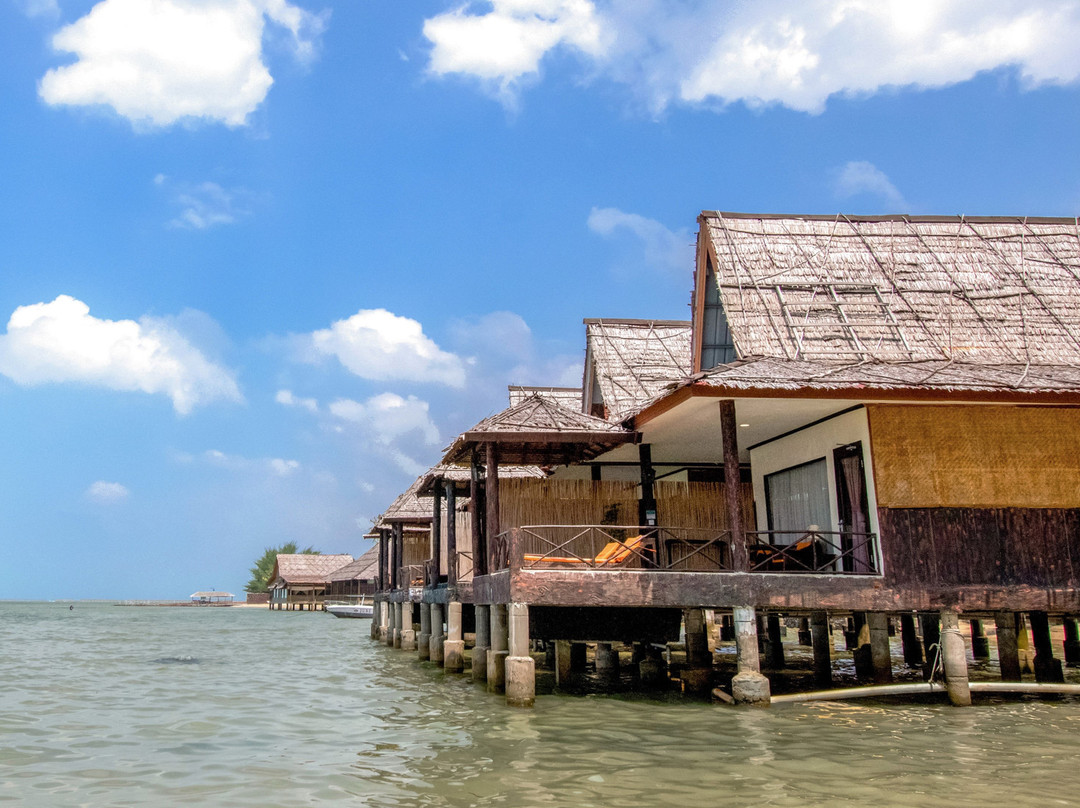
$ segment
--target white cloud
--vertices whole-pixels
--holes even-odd
[[[21,7],[24,14],[29,17],[57,17],[60,11],[57,0],[16,0],[16,4]]]
[[[455,9],[426,20],[423,27],[423,34],[432,44],[428,70],[437,75],[465,74],[493,83],[506,95],[521,78],[538,72],[541,59],[552,50],[562,45],[594,57],[600,57],[606,49],[602,25],[592,0],[491,0],[491,9],[479,14],[474,11],[475,3],[467,2]]]
[[[88,487],[84,495],[89,499],[101,503],[112,503],[122,501],[128,498],[130,492],[127,487],[118,482],[96,481]]]
[[[310,343],[317,354],[334,356],[351,372],[365,379],[378,380],[403,380],[444,384],[456,388],[463,387],[465,382],[465,366],[458,356],[441,350],[438,345],[424,334],[420,323],[382,309],[360,311],[347,319],[334,322],[330,328],[317,331],[310,335]]]
[[[53,39],[54,49],[77,56],[74,63],[49,70],[39,82],[39,95],[51,105],[106,105],[138,125],[168,126],[185,119],[207,119],[241,127],[270,91],[273,79],[262,58],[265,22],[269,20],[289,35],[294,55],[303,61],[313,56],[317,39],[325,24],[325,15],[312,14],[282,0],[100,0],[87,15],[57,32]]]
[[[269,466],[274,473],[280,476],[289,476],[300,468],[300,463],[295,460],[290,460],[274,458],[269,461]]]
[[[685,275],[692,269],[694,261],[694,237],[686,230],[672,231],[659,222],[633,213],[626,213],[616,208],[599,208],[593,207],[587,221],[589,229],[602,236],[610,237],[620,230],[629,230],[640,244],[645,262],[651,266]]]
[[[275,396],[275,401],[278,403],[288,407],[298,407],[306,410],[312,413],[317,413],[319,409],[317,400],[313,398],[307,398],[295,397],[291,390],[284,389],[278,391]]]
[[[286,477],[292,475],[301,468],[301,464],[298,460],[277,458],[263,459],[254,459],[238,455],[226,453],[217,449],[211,449],[204,452],[202,456],[207,463],[225,469],[236,471],[248,471],[252,470],[264,473],[269,472],[275,476]]]
[[[439,432],[429,416],[429,403],[412,396],[405,398],[390,392],[377,395],[363,402],[347,399],[338,399],[329,405],[330,412],[341,420],[364,425],[370,429],[380,443],[387,444],[408,433],[417,432],[428,445],[439,444]]]
[[[170,227],[180,229],[204,230],[222,225],[235,223],[238,219],[251,214],[244,202],[252,195],[244,189],[227,189],[214,182],[207,181],[197,184],[180,186],[175,189],[173,202],[180,210],[179,214],[168,223]],[[160,174],[154,178],[155,185],[162,187],[169,184],[168,178]]]
[[[724,104],[743,102],[753,107],[777,104],[812,113],[821,112],[830,96],[871,94],[891,87],[937,88],[969,80],[979,72],[1014,67],[1027,87],[1073,82],[1080,76],[1080,5],[1073,0],[951,0],[778,0],[768,3],[717,3],[712,0],[685,0],[676,4],[659,0],[611,0],[573,5],[541,0],[494,2],[486,14],[471,13],[469,5],[427,20],[424,33],[433,43],[430,68],[436,74],[463,73],[504,84],[537,70],[541,57],[562,42],[575,46],[590,74],[602,74],[642,95],[654,111],[674,102]],[[560,35],[561,26],[578,33],[597,26],[606,36]]]
[[[210,361],[164,319],[144,317],[140,322],[129,320],[112,321],[92,317],[86,303],[62,294],[51,302],[18,307],[10,317],[5,335],[0,335],[0,373],[25,386],[69,382],[83,383],[115,390],[165,394],[170,397],[177,413],[187,415],[194,407],[218,400],[239,402],[243,400],[236,382],[228,371]]]
[[[883,172],[871,163],[866,161],[850,161],[840,170],[835,183],[836,195],[844,199],[865,194],[878,198],[894,213],[906,209],[907,205],[901,193]]]

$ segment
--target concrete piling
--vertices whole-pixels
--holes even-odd
[[[453,601],[447,604],[447,637],[443,645],[443,667],[446,672],[455,673],[461,673],[464,669],[464,646],[462,616],[462,602]]]
[[[511,603],[508,607],[508,655],[505,660],[504,667],[505,690],[507,703],[512,706],[525,707],[533,706],[535,698],[535,663],[529,652],[529,616],[528,605],[523,603]]]
[[[958,614],[952,611],[943,611],[940,616],[941,624],[941,639],[947,692],[951,703],[956,706],[969,706],[972,700],[969,686],[966,650],[963,636],[959,629]]]
[[[754,607],[745,606],[732,609],[737,650],[737,659],[738,671],[732,681],[732,694],[736,703],[763,705],[769,705],[771,695],[768,679],[760,673],[760,659],[758,649],[757,624]]]

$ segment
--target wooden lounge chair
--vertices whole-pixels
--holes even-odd
[[[565,557],[537,554],[524,554],[524,562],[596,566],[616,566],[622,564],[631,558],[635,553],[639,556],[650,554],[653,548],[643,547],[646,537],[639,534],[624,541],[614,540],[607,543],[594,558],[590,559],[574,557]]]

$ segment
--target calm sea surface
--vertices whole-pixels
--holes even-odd
[[[259,609],[201,609],[0,603],[0,803],[30,806],[454,806],[803,806],[1080,805],[1080,702],[1000,702],[965,710],[939,705],[824,704],[748,709],[626,698],[543,696],[532,711],[511,710],[463,677],[446,677],[436,668],[368,640],[369,622]]]

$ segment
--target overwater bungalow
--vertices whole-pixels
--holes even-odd
[[[1075,219],[770,216],[706,212],[700,216],[687,370],[674,380],[659,373],[649,399],[623,406],[593,367],[603,352],[589,348],[581,412],[533,395],[460,435],[443,463],[468,466],[477,519],[472,528],[474,661],[483,656],[489,686],[505,688],[509,703],[531,704],[535,692],[533,642],[553,645],[557,675],[575,664],[575,643],[596,642],[596,667],[613,665],[611,642],[635,642],[643,674],[662,665],[654,649],[683,635],[687,653],[681,682],[690,691],[712,688],[705,612],[727,615],[737,642],[738,671],[729,685],[735,701],[769,702],[759,646],[770,669],[782,665],[781,617],[804,620],[819,684],[832,681],[829,615],[850,617],[857,672],[864,681],[888,682],[892,675],[889,621],[901,627],[905,660],[942,660],[949,696],[958,705],[971,701],[960,615],[970,622],[973,647],[984,643],[983,622],[994,621],[1001,678],[1019,680],[1022,643],[1030,626],[1038,682],[1061,681],[1062,670],[1051,645],[1050,621],[1062,621],[1066,654],[1078,652],[1080,525],[1080,230]],[[503,480],[501,469],[512,464],[544,468],[546,479]],[[631,361],[623,363],[631,378],[648,378]]]
[[[378,573],[379,551],[377,544],[354,561],[339,567],[327,576],[326,599],[342,602],[357,602],[363,598],[370,602],[376,590]]]
[[[269,606],[270,610],[307,611],[323,610],[330,574],[354,560],[351,555],[341,554],[277,554],[268,589],[270,593]]]

